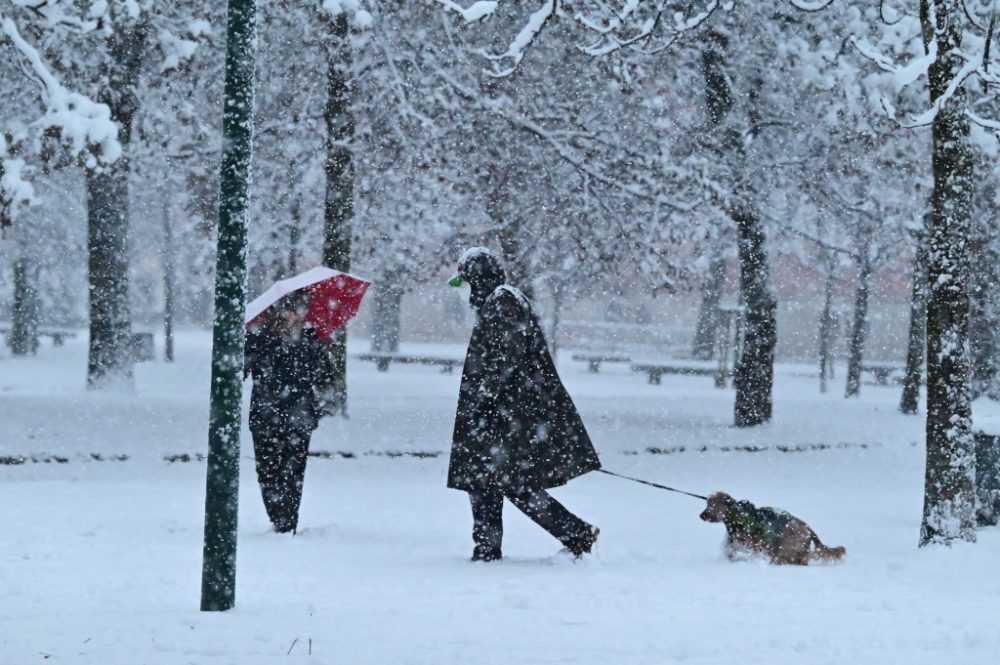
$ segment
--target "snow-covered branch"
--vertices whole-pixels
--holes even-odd
[[[443,6],[448,10],[459,14],[468,23],[478,21],[486,18],[492,15],[498,6],[498,2],[490,0],[482,0],[475,2],[466,9],[457,3],[450,0],[434,0],[439,4]]]
[[[480,54],[498,66],[491,74],[498,77],[508,77],[517,70],[525,56],[548,25],[557,17],[569,19],[591,37],[596,36],[596,40],[581,44],[580,49],[590,56],[602,56],[630,47],[647,46],[657,34],[665,39],[652,50],[661,52],[686,34],[705,24],[716,12],[732,10],[736,3],[732,0],[688,0],[684,2],[661,0],[644,4],[637,0],[622,0],[618,9],[611,8],[612,3],[601,0],[584,4],[582,8],[575,3],[571,5],[563,0],[543,0],[541,5],[526,18],[504,53],[493,53],[480,50]],[[460,14],[468,23],[495,14],[498,2],[478,2],[465,9],[451,0],[434,0],[451,11]]]
[[[512,74],[522,61],[526,50],[543,29],[545,25],[552,17],[556,9],[558,0],[547,0],[537,11],[532,14],[526,24],[512,42],[505,53],[497,55],[481,52],[488,59],[500,62],[509,60],[513,63],[506,69],[494,72],[495,76],[503,77]]]
[[[49,69],[36,49],[23,38],[13,20],[0,13],[0,30],[9,39],[27,62],[31,76],[39,85],[41,98],[45,108],[44,114],[31,125],[43,134],[56,133],[74,156],[88,149],[87,165],[96,165],[98,161],[108,163],[115,161],[121,154],[121,147],[117,139],[118,128],[107,105],[94,102],[84,95],[67,90]]]

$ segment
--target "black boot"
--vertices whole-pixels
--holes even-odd
[[[474,562],[487,562],[502,560],[502,551],[498,548],[476,546],[470,560]]]

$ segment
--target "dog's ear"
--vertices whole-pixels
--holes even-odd
[[[723,503],[728,506],[732,505],[734,502],[733,496],[721,491],[714,494],[713,497],[714,498],[721,503]]]
[[[730,496],[722,492],[717,492],[710,495],[707,500],[707,504],[705,510],[701,513],[700,518],[705,521],[712,522],[716,522],[723,521],[732,501]]]

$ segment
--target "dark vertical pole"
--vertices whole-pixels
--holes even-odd
[[[354,174],[353,153],[347,145],[354,139],[355,124],[352,112],[353,82],[351,78],[352,57],[348,21],[345,11],[332,20],[333,34],[329,44],[327,68],[327,96],[324,115],[327,132],[325,173],[326,181],[326,194],[324,214],[324,262],[327,267],[346,272],[350,269],[351,247],[351,225],[354,215]],[[346,328],[341,326],[331,337],[331,359],[335,369],[335,391],[342,391],[343,412],[346,416],[347,403]]]
[[[240,431],[246,283],[247,227],[252,150],[256,0],[229,0],[227,18],[227,41],[217,257],[209,435],[201,606],[201,611],[223,611],[234,607],[236,560]]]

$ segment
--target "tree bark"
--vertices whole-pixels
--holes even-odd
[[[14,289],[11,328],[9,333],[8,344],[13,355],[25,355],[37,352],[38,342],[38,318],[37,271],[29,259],[23,257],[16,260],[13,267],[14,275]]]
[[[164,361],[169,362],[174,362],[174,332],[175,310],[175,252],[172,223],[170,218],[169,197],[164,197],[162,204],[162,216],[164,245],[162,253],[164,280]]]
[[[976,240],[972,245],[973,262],[977,267],[970,275],[971,290],[970,303],[970,339],[972,400],[984,394],[996,400],[999,395],[998,377],[1000,344],[998,344],[998,327],[1000,323],[998,319],[996,286],[1000,281],[1000,258],[996,250],[995,230],[990,225],[985,229],[978,223],[975,233]]]
[[[560,274],[554,277],[552,285],[552,312],[549,339],[550,352],[554,360],[558,359],[559,346],[558,341],[558,337],[561,320],[562,312],[565,302],[565,291],[566,283]]]
[[[355,127],[352,106],[354,91],[352,76],[352,56],[347,14],[343,12],[332,19],[332,37],[327,50],[327,84],[324,117],[326,128],[326,158],[325,167],[326,191],[324,213],[324,262],[328,267],[346,272],[350,270],[351,254],[351,228],[354,215],[354,170],[353,155],[350,145],[354,139]],[[346,328],[342,327],[331,336],[331,357],[335,372],[334,385],[341,393],[342,415],[347,415],[347,341]]]
[[[835,338],[836,317],[832,309],[832,302],[836,276],[836,262],[832,252],[826,252],[824,259],[826,273],[823,309],[820,316],[819,333],[820,393],[826,393],[828,389],[828,380],[832,378],[833,354],[833,345]]]
[[[298,259],[300,250],[299,246],[301,237],[301,198],[297,197],[292,207],[292,211],[291,222],[289,226],[288,252],[288,260],[287,271],[289,276],[295,275],[298,271]]]
[[[373,323],[372,350],[376,352],[398,352],[401,334],[401,304],[403,289],[397,273],[385,273],[382,278],[373,284],[375,309]]]
[[[129,184],[130,170],[129,151],[133,122],[139,107],[137,88],[147,47],[149,26],[144,19],[137,23],[118,27],[108,40],[108,49],[111,59],[98,100],[108,105],[112,118],[118,125],[123,155],[114,163],[86,171],[88,229],[90,330],[88,364],[88,387],[95,388],[122,381],[131,382],[133,370],[128,274],[129,270],[127,239],[129,227]]]
[[[508,274],[508,282],[520,290],[531,300],[534,295],[531,272],[526,250],[521,241],[523,234],[522,226],[518,218],[508,218],[507,223],[502,226],[499,236],[501,249]]]
[[[907,356],[904,383],[899,409],[904,414],[912,415],[918,413],[920,388],[922,382],[925,347],[926,343],[927,289],[928,236],[926,230],[920,233],[913,268],[911,292],[910,322],[909,326]]]
[[[719,32],[708,30],[705,34],[705,47],[702,54],[702,73],[705,85],[706,116],[705,131],[716,134],[719,148],[731,164],[735,178],[733,195],[734,202],[729,213],[737,228],[737,242],[740,270],[741,299],[743,306],[743,348],[734,371],[733,384],[735,388],[734,418],[736,427],[755,426],[769,421],[772,416],[773,363],[776,340],[776,300],[771,290],[763,226],[753,207],[754,192],[747,182],[750,171],[742,133],[723,124],[733,105],[733,95],[724,67],[727,38]],[[748,96],[748,119],[751,126],[758,122],[756,104],[763,81],[758,78],[753,81]]]
[[[849,398],[858,396],[860,392],[861,376],[861,370],[867,327],[867,315],[870,291],[869,286],[871,267],[869,252],[870,248],[867,243],[863,243],[858,260],[858,284],[855,295],[854,313],[849,348],[848,366],[845,396]]]
[[[719,32],[710,29],[705,31],[705,46],[702,53],[701,70],[705,87],[705,107],[706,111],[705,132],[718,133],[733,105],[732,93],[724,71],[724,51],[728,44],[727,38]],[[693,356],[698,359],[708,360],[713,358],[720,320],[719,306],[725,275],[725,262],[721,246],[716,245],[705,284],[693,347]],[[722,146],[731,151],[738,149],[730,136],[719,137]]]
[[[95,388],[123,381],[131,382],[133,374],[133,359],[131,345],[131,322],[128,273],[129,268],[127,238],[128,230],[128,184],[129,170],[127,157],[123,156],[100,171],[88,170],[86,176],[88,219],[89,283],[89,307],[90,329],[88,363],[88,387]]]
[[[929,4],[935,0],[921,1],[921,18],[924,30],[936,39],[937,57],[928,70],[931,106],[939,109],[932,124],[932,163],[934,179],[929,230],[927,326],[927,379],[926,462],[923,517],[918,544],[948,544],[956,540],[975,541],[974,443],[971,428],[968,345],[968,246],[972,191],[972,154],[966,90],[960,85],[947,100],[939,101],[964,65],[961,47],[962,25],[961,7],[956,0],[937,0],[932,13]]]
[[[720,247],[716,247],[702,289],[702,298],[693,342],[692,357],[699,360],[710,360],[714,357],[720,319],[720,305],[725,277],[726,262]]]
[[[739,362],[735,369],[734,384],[736,391],[735,408],[735,426],[740,427],[755,426],[769,421],[772,416],[772,400],[774,349],[777,341],[776,324],[776,302],[770,286],[766,251],[764,247],[765,236],[759,217],[751,210],[740,208],[732,212],[732,216],[737,225],[742,297],[744,312],[744,343]]]

